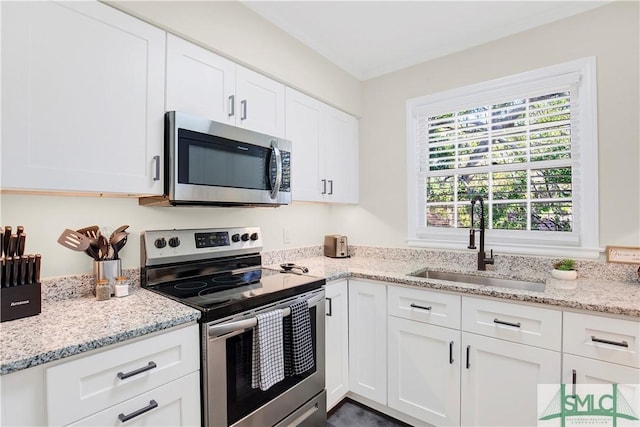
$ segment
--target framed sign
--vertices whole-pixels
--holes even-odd
[[[609,263],[636,264],[640,264],[640,247],[607,246],[606,247],[606,261]]]

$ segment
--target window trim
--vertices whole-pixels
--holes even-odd
[[[499,252],[518,254],[591,258],[597,258],[603,250],[599,246],[598,154],[597,104],[596,57],[588,57],[501,78],[406,100],[408,219],[408,246],[465,250],[468,242],[468,229],[425,227],[426,232],[419,232],[418,193],[420,186],[416,175],[417,161],[415,154],[417,121],[416,113],[437,104],[438,110],[464,108],[474,104],[486,102],[488,97],[509,96],[515,85],[520,90],[527,87],[536,88],[551,82],[579,78],[579,99],[578,120],[580,124],[580,140],[578,145],[572,147],[572,162],[580,162],[580,177],[575,182],[574,191],[578,193],[574,198],[575,233],[570,236],[555,232],[510,230],[486,230],[487,247]]]

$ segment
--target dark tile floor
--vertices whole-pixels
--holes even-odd
[[[347,399],[331,412],[327,420],[327,427],[407,427],[409,425],[381,414],[373,410],[348,399]]]

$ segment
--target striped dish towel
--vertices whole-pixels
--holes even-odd
[[[252,360],[252,388],[259,388],[264,391],[284,379],[283,335],[282,310],[274,310],[269,312],[257,315],[257,324],[254,328]]]
[[[292,342],[293,374],[301,374],[313,368],[314,362],[311,325],[308,302],[305,300],[294,303],[290,305],[291,313]]]

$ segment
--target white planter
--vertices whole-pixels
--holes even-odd
[[[554,278],[562,280],[573,280],[577,279],[577,271],[575,270],[570,270],[568,271],[553,269],[551,273]]]

